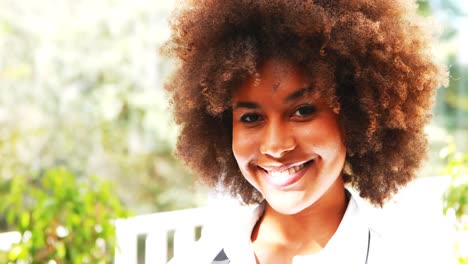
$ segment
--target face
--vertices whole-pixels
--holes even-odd
[[[312,81],[308,83],[298,68],[277,60],[269,60],[259,69],[260,81],[252,78],[248,80],[234,92],[232,101],[233,113],[233,130],[232,149],[237,162],[243,175],[256,189],[260,191],[271,207],[277,211],[286,214],[294,214],[314,205],[344,188],[341,173],[344,164],[346,152],[337,116],[320,97],[313,90],[314,83],[324,83]]]

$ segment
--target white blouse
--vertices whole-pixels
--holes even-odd
[[[293,258],[292,264],[303,264],[308,263],[315,264],[382,264],[437,263],[430,257],[431,252],[422,252],[416,244],[414,248],[404,248],[398,247],[398,243],[390,243],[384,239],[384,235],[371,224],[373,217],[371,208],[366,208],[361,200],[352,193],[347,208],[338,228],[325,247],[320,252],[309,255],[298,255]],[[251,235],[253,228],[265,211],[265,201],[256,207],[217,208],[214,215],[204,229],[201,239],[197,243],[189,252],[184,252],[184,256],[177,256],[169,263],[174,264],[194,263],[199,264],[255,264],[256,261],[251,240]]]

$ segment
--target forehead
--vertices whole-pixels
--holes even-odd
[[[334,86],[334,82],[330,76],[329,69],[322,63],[313,64],[315,66],[307,70],[285,60],[274,59],[270,59],[258,67],[257,74],[252,75],[239,86],[232,91],[231,98],[231,107],[241,101],[246,102],[256,102],[260,101],[267,102],[279,102],[286,103],[305,96],[314,100],[323,100],[328,101],[330,94],[328,90]]]
[[[234,91],[233,96],[234,101],[240,97],[275,96],[281,96],[282,94],[294,92],[295,90],[307,88],[310,83],[304,75],[302,69],[288,62],[272,59],[267,61],[258,68],[258,73],[249,77],[243,84]]]

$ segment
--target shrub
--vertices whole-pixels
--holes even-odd
[[[447,165],[443,174],[452,176],[452,182],[449,188],[444,195],[444,213],[447,213],[450,209],[454,211],[457,219],[456,226],[458,236],[456,241],[455,248],[458,260],[460,264],[468,264],[468,252],[463,252],[463,247],[468,248],[468,245],[462,245],[462,243],[468,243],[468,241],[463,242],[462,236],[468,236],[468,153],[457,152],[455,145],[452,144],[442,151],[442,157],[447,158]]]
[[[32,180],[26,180],[31,177],[16,176],[1,185],[0,195],[3,197],[0,202],[0,212],[5,215],[8,225],[21,233],[22,238],[20,242],[12,247],[8,254],[8,259],[13,263],[111,263],[115,246],[115,232],[112,220],[121,217],[126,217],[128,213],[123,208],[118,200],[111,184],[100,180],[96,177],[89,177],[87,182],[79,182],[72,173],[62,168],[46,169],[46,171]]]

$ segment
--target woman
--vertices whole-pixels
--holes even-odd
[[[166,87],[172,97],[172,105],[176,121],[181,127],[176,154],[213,189],[219,187],[247,204],[259,204],[243,223],[222,223],[210,234],[206,234],[195,250],[174,262],[186,263],[382,263],[394,254],[381,242],[379,233],[370,226],[353,196],[345,189],[345,183],[353,186],[362,197],[379,206],[415,177],[415,172],[426,155],[427,144],[423,129],[428,120],[435,90],[445,79],[445,70],[430,54],[431,33],[422,19],[416,16],[415,1],[313,0],[256,0],[202,0],[189,2],[179,8],[172,21],[172,37],[162,50],[167,54],[178,59],[177,69]]]

